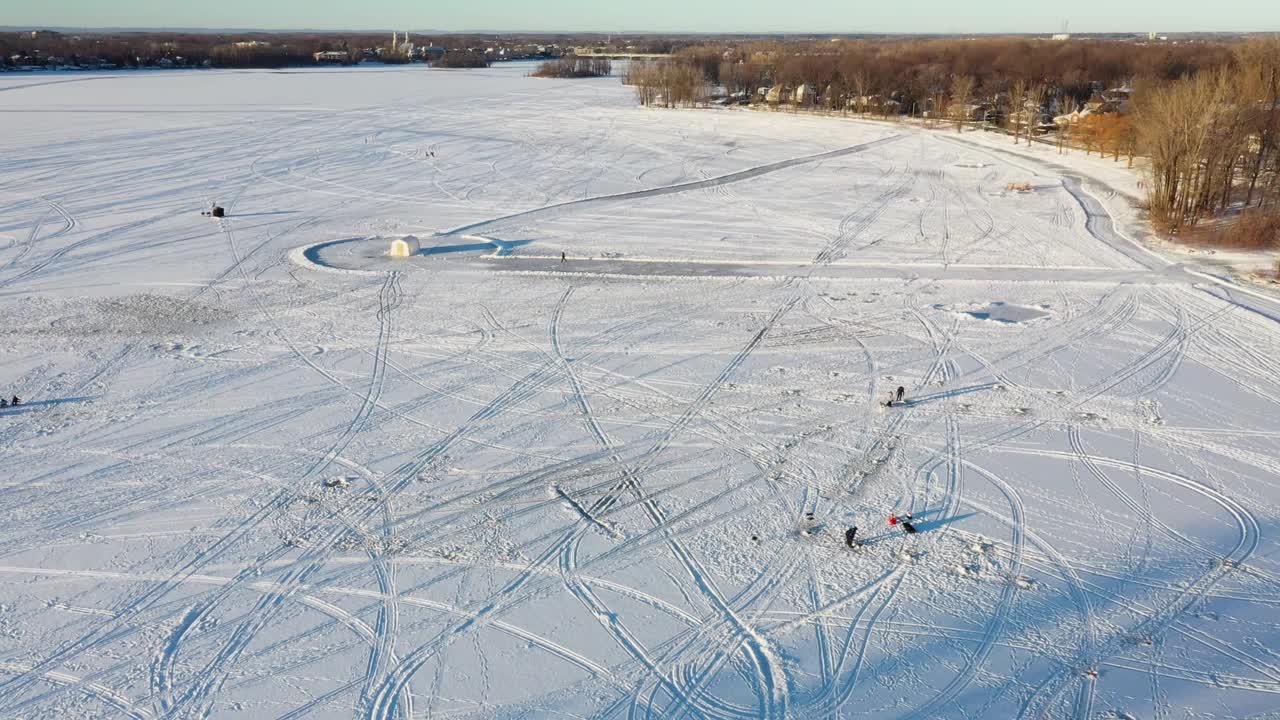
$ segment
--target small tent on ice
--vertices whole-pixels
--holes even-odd
[[[405,258],[416,255],[420,252],[420,242],[415,236],[409,235],[403,237],[394,239],[391,244],[388,254],[389,256],[399,258]]]

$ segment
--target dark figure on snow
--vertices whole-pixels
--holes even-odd
[[[898,386],[896,394],[896,399],[899,403],[903,400],[905,392],[905,388],[902,386]]]
[[[909,513],[899,520],[905,532],[912,534],[916,533],[917,530],[912,523],[913,518],[911,514]]]
[[[11,406],[17,406],[21,403],[19,399],[15,394],[10,402]]]
[[[0,408],[4,408],[8,407],[8,401],[2,398],[0,398]]]
[[[562,250],[561,261],[563,263],[567,261],[567,257],[566,253]]]
[[[857,530],[856,525],[846,530],[845,536],[846,544],[849,548],[854,547]]]

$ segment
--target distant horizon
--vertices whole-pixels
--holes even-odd
[[[113,32],[218,34],[241,33],[283,34],[320,33],[349,33],[372,34],[397,32],[421,35],[562,35],[689,36],[693,37],[798,36],[849,38],[891,36],[914,37],[965,37],[980,36],[1003,37],[1049,37],[1062,31],[888,31],[724,30],[643,30],[621,29],[606,30],[586,29],[576,30],[554,29],[507,29],[477,28],[471,29],[397,28],[393,26],[366,28],[336,27],[250,27],[49,25],[0,25],[0,32],[59,32],[109,33]],[[1280,30],[1215,29],[1211,30],[1156,30],[1156,34],[1169,36],[1216,35],[1280,35]],[[1151,30],[1067,31],[1072,36],[1088,37],[1092,36],[1147,35]]]
[[[549,0],[536,4],[507,0],[488,0],[482,3],[445,2],[430,6],[410,0],[367,0],[361,4],[320,5],[302,0],[223,0],[217,7],[150,0],[59,0],[54,6],[26,4],[6,10],[5,27],[117,31],[258,32],[378,32],[427,26],[426,34],[569,34],[808,35],[1051,35],[1066,30],[1075,34],[1210,33],[1270,33],[1280,31],[1280,4],[1271,0],[1223,0],[1210,4],[1181,0],[1131,0],[1125,4],[1104,0],[1078,0],[1069,7],[1052,4],[1014,4],[1008,0],[979,0],[962,6],[945,0],[918,0],[910,4],[885,4],[862,0],[793,0],[784,4],[745,3],[738,0],[704,0],[696,4],[680,0],[650,0],[636,4],[600,3],[590,0]]]

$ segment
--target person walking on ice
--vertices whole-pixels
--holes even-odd
[[[845,538],[847,547],[852,548],[855,546],[857,529],[856,525],[846,529]]]
[[[904,398],[905,390],[904,386],[898,386],[896,393],[896,398],[897,402],[902,402]]]
[[[561,258],[561,260],[562,264],[566,262],[567,261],[567,257],[566,252],[562,251]]]

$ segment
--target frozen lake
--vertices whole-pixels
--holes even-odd
[[[0,75],[0,393],[24,403],[0,409],[0,718],[195,718],[1241,718],[1279,714],[1280,310],[1274,303],[1189,273],[1135,245],[1113,212],[1125,200],[1097,181],[944,133],[883,123],[732,110],[644,110],[617,80],[539,81],[518,65],[454,72],[418,68]],[[391,239],[413,235],[422,251],[402,261],[380,257]],[[914,535],[886,523],[890,513],[914,515]],[[845,548],[845,529],[856,524],[863,547]],[[200,215],[215,201],[229,211],[221,221]],[[881,405],[901,385],[903,402]]]

